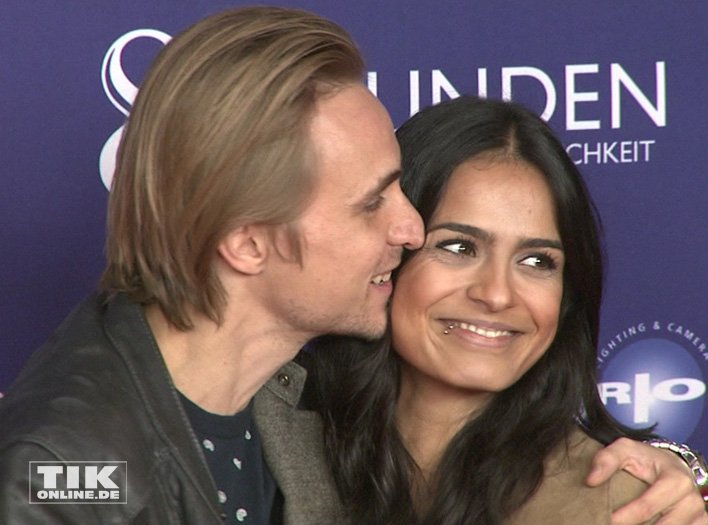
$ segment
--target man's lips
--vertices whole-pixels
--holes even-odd
[[[391,278],[392,272],[390,269],[388,272],[382,273],[375,276],[371,279],[371,282],[376,285],[380,285],[389,282]]]

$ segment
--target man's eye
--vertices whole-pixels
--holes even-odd
[[[365,212],[373,212],[379,209],[382,205],[385,199],[382,195],[380,195],[373,200],[364,207]]]

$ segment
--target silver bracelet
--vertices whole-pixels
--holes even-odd
[[[647,444],[656,448],[668,450],[678,455],[687,465],[691,470],[695,482],[703,498],[704,502],[708,505],[708,467],[702,454],[686,445],[662,439],[655,438],[644,441]]]

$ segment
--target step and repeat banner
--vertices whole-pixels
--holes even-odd
[[[608,273],[598,362],[601,394],[610,411],[626,424],[644,426],[658,422],[658,432],[708,452],[708,419],[705,408],[708,364],[708,5],[704,1],[510,0],[503,2],[374,0],[284,0],[279,4],[307,8],[339,22],[356,38],[367,60],[367,85],[388,108],[397,126],[422,107],[466,93],[522,101],[551,123],[585,177],[603,218],[608,256]],[[205,15],[245,3],[220,0],[72,0],[4,0],[0,5],[0,392],[8,386],[32,350],[43,342],[74,305],[93,289],[103,266],[104,216],[115,153],[122,127],[150,59],[175,33]]]

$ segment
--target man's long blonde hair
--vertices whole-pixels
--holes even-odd
[[[303,10],[274,7],[250,7],[230,10],[205,18],[183,31],[164,47],[150,67],[136,99],[119,149],[117,167],[108,203],[106,266],[100,285],[111,294],[124,292],[141,304],[157,304],[169,322],[183,331],[193,326],[189,308],[220,323],[226,295],[213,267],[218,244],[233,228],[250,223],[281,224],[295,219],[307,203],[313,181],[306,128],[316,99],[346,84],[361,81],[364,63],[352,39],[339,25]]]

